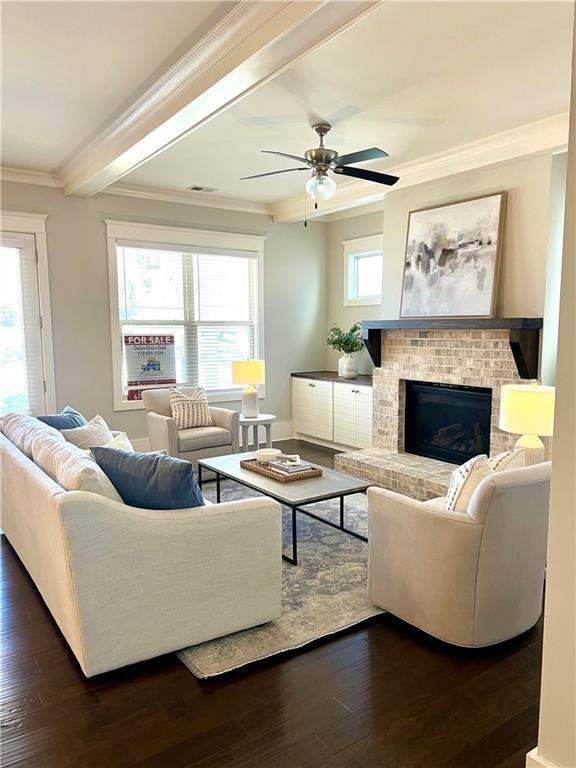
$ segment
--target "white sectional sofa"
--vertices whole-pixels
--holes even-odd
[[[40,442],[63,440],[48,427],[42,435],[42,426],[14,438],[21,448],[0,434],[1,503],[0,523],[8,539],[31,576],[87,677],[271,621],[281,614],[281,507],[275,502],[264,497],[184,510],[161,511],[132,508],[115,499],[83,490],[66,490],[32,460]]]

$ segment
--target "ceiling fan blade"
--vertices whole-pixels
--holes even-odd
[[[300,162],[306,163],[308,162],[305,158],[282,152],[277,151],[265,150],[261,150],[263,153],[272,154],[284,157]]]
[[[343,155],[337,157],[336,162],[340,165],[347,165],[386,157],[390,156],[386,152],[378,148],[375,147]]]
[[[352,168],[345,166],[338,166],[333,169],[334,173],[340,174],[361,179],[391,186],[395,184],[399,181],[399,177],[358,168]]]
[[[288,172],[306,170],[310,170],[307,166],[303,167],[284,169],[272,172],[269,172],[243,177],[242,176],[240,180],[250,179],[279,174]]]

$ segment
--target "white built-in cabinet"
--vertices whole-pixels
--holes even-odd
[[[292,381],[292,402],[293,428],[296,432],[330,442],[333,440],[333,386],[331,382],[318,380],[312,380],[294,377]]]
[[[334,404],[333,409],[334,443],[355,447],[364,448],[372,447],[372,387],[362,386],[334,382],[333,387]]]
[[[295,375],[292,379],[292,416],[294,433],[343,446],[366,448],[372,446],[372,387],[364,384],[327,381],[318,379],[300,378]]]

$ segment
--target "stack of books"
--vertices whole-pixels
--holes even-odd
[[[297,464],[283,459],[276,459],[269,462],[268,467],[273,470],[283,474],[292,474],[312,469],[312,465],[310,463],[301,461],[301,462]]]

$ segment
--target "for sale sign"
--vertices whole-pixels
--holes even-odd
[[[127,376],[128,400],[141,400],[141,387],[176,384],[175,344],[173,335],[124,335],[124,357]]]

